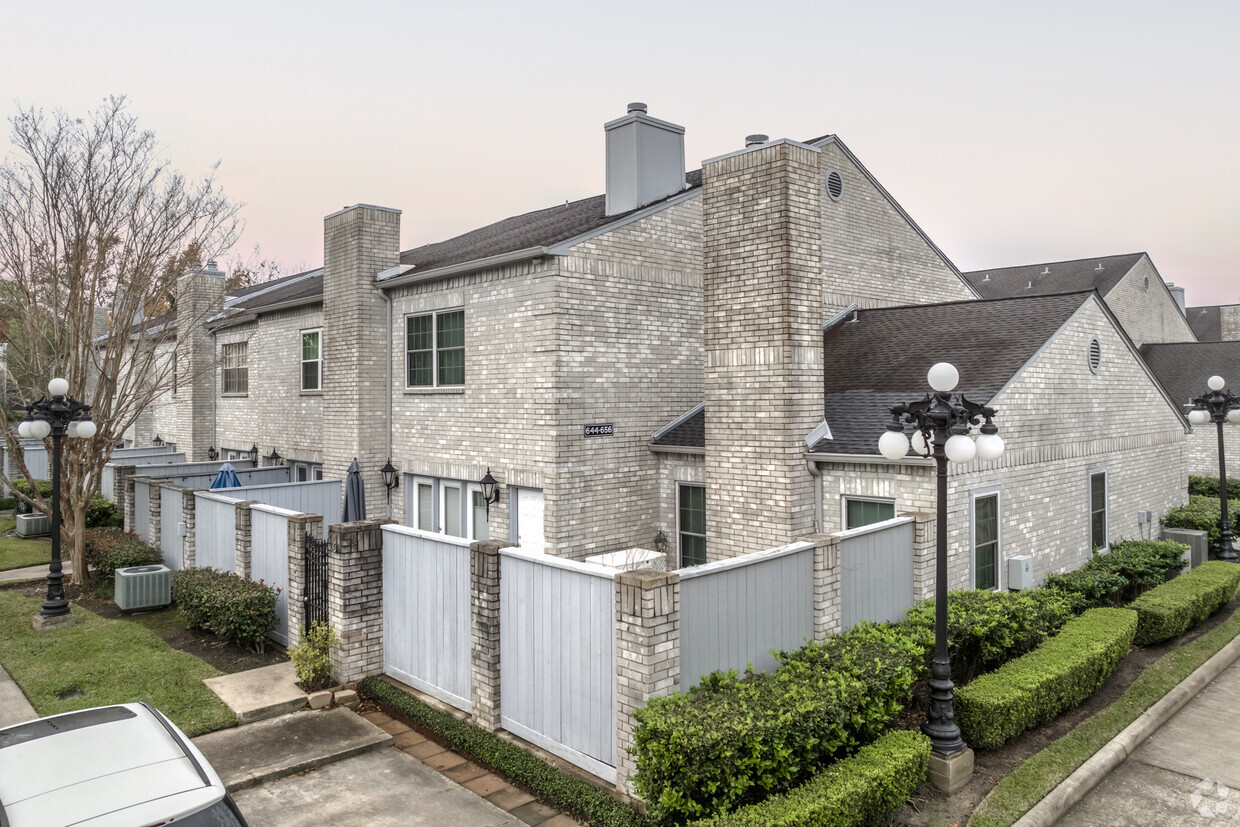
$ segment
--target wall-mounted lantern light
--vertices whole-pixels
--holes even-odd
[[[479,481],[483,498],[486,504],[488,517],[490,504],[498,502],[499,498],[498,482],[492,475],[488,466],[485,476]]]
[[[259,450],[256,444],[253,444],[252,447],[248,453],[253,467],[258,467]]]
[[[265,458],[270,466],[279,466],[283,464],[283,458],[278,453],[274,447],[271,453]]]
[[[389,458],[381,470],[381,472],[384,484],[389,493],[390,500],[390,492],[399,486],[399,472],[392,464]]]
[[[157,447],[162,447],[166,444],[164,440],[158,435],[156,435],[153,440],[153,444]]]
[[[214,461],[219,457],[219,453],[214,446],[208,448],[206,453],[209,460]]]

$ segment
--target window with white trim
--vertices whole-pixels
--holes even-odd
[[[317,463],[305,462],[291,462],[292,476],[294,482],[304,482],[318,480],[322,480],[322,465]]]
[[[464,310],[459,309],[406,317],[406,359],[407,387],[418,387],[463,386],[465,377],[464,352],[465,341],[464,322]]]
[[[973,589],[999,590],[1000,586],[1001,564],[1000,491],[992,489],[984,489],[971,493],[971,513],[973,558],[972,563]]]
[[[489,540],[486,504],[482,497],[480,486],[466,481],[417,476],[407,476],[407,521],[410,526],[424,531],[475,540]]]
[[[701,485],[685,484],[678,484],[678,546],[680,554],[680,567],[686,567],[704,564],[706,559],[705,510],[705,487]]]
[[[318,391],[322,390],[321,375],[321,330],[301,331],[301,391]]]
[[[1092,551],[1108,551],[1107,498],[1107,476],[1105,470],[1090,471],[1089,480],[1090,538]]]
[[[895,503],[891,500],[883,500],[849,497],[845,499],[845,529],[853,529],[895,518]]]
[[[470,539],[480,541],[489,540],[488,505],[484,498],[480,485],[469,485],[469,521]]]
[[[222,393],[227,394],[248,394],[248,384],[247,342],[227,344],[222,345]]]

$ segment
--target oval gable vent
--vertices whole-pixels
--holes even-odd
[[[830,170],[826,176],[826,186],[827,192],[832,200],[839,201],[843,195],[844,184],[842,176],[838,170]]]
[[[1098,374],[1101,362],[1101,348],[1100,343],[1097,337],[1092,337],[1089,343],[1088,354],[1088,361],[1091,372]]]

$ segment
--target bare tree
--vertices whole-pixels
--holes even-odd
[[[285,274],[281,265],[276,259],[263,256],[260,246],[256,244],[250,254],[244,258],[239,255],[232,258],[225,266],[226,273],[225,290],[229,293],[280,278]]]
[[[141,129],[123,97],[111,97],[83,119],[26,108],[10,119],[12,149],[0,169],[0,322],[7,326],[7,366],[17,393],[29,401],[45,396],[47,381],[56,374],[70,380],[69,395],[90,404],[98,432],[92,440],[65,440],[62,512],[75,583],[82,584],[86,571],[84,551],[86,505],[99,488],[102,469],[117,442],[152,400],[193,377],[174,375],[165,352],[175,333],[204,321],[175,312],[178,277],[195,262],[228,250],[240,232],[239,206],[226,198],[215,181],[216,163],[204,177],[190,180],[161,160],[154,133]],[[4,428],[4,437],[24,476],[30,478],[12,428]],[[48,515],[51,507],[34,488],[34,496],[21,498]]]

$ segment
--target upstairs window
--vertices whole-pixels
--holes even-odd
[[[223,369],[223,394],[248,394],[247,342],[222,345]]]
[[[681,484],[678,493],[678,533],[681,567],[700,565],[706,563],[705,508],[705,486]]]
[[[321,391],[321,358],[320,341],[321,331],[315,330],[301,332],[301,390],[306,391]]]
[[[454,310],[406,317],[406,351],[407,387],[463,386],[464,382],[464,310]]]

